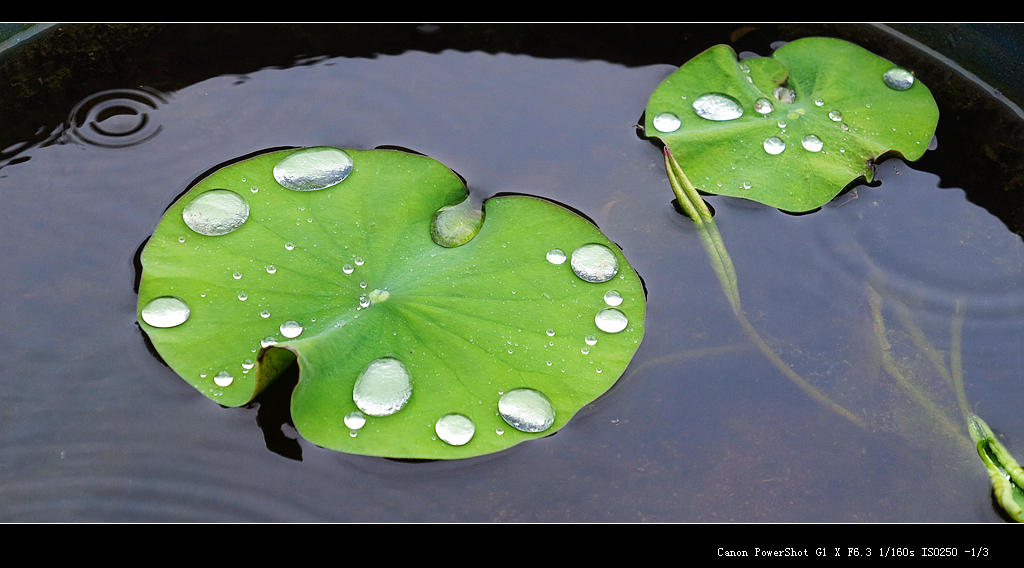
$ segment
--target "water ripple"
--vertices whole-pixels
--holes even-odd
[[[155,137],[163,128],[156,115],[159,108],[167,102],[163,95],[154,90],[114,89],[95,93],[78,103],[70,113],[67,130],[73,139],[91,145],[109,148],[121,148],[141,144]]]

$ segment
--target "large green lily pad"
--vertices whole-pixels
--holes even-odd
[[[430,158],[394,150],[342,150],[322,147],[266,153],[222,168],[200,181],[168,209],[143,252],[138,321],[164,360],[191,385],[225,407],[246,404],[296,358],[300,373],[290,406],[296,429],[313,444],[361,455],[413,458],[460,458],[490,453],[532,438],[549,435],[616,382],[642,340],[645,298],[641,282],[618,248],[591,223],[555,203],[524,196],[495,197],[485,203],[482,225],[470,209],[461,206],[468,194],[461,180],[444,165]],[[572,255],[595,272],[573,270]],[[433,231],[456,235],[440,246]],[[455,214],[433,223],[440,209]],[[546,398],[554,421],[544,422]],[[524,407],[524,418],[509,410]],[[581,261],[584,252],[600,253]]]
[[[873,179],[872,163],[880,156],[893,150],[912,162],[922,156],[931,141],[938,121],[938,108],[929,90],[910,73],[854,44],[837,39],[813,37],[786,43],[770,56],[738,60],[734,51],[726,45],[715,46],[695,57],[663,81],[651,96],[645,115],[645,132],[666,143],[695,187],[707,193],[746,198],[792,212],[807,212],[827,203],[855,179]]]

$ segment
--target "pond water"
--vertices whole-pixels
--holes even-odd
[[[690,222],[675,211],[659,148],[638,138],[636,126],[652,90],[679,65],[711,44],[728,42],[741,26],[658,28],[590,28],[599,41],[566,47],[577,28],[452,28],[403,26],[393,44],[370,49],[321,39],[351,29],[310,27],[287,39],[275,27],[158,27],[147,36],[136,29],[121,73],[78,68],[80,82],[44,97],[45,107],[0,117],[7,128],[0,160],[0,340],[0,521],[533,521],[998,522],[984,468],[956,439],[941,433],[895,385],[874,348],[868,282],[881,294],[894,358],[955,419],[956,399],[897,317],[901,305],[947,362],[956,301],[966,307],[961,342],[969,402],[1021,459],[1024,419],[1018,395],[1024,376],[1024,247],[1013,226],[1013,212],[984,209],[978,187],[951,186],[973,178],[997,185],[1003,172],[948,172],[964,147],[942,137],[989,111],[942,107],[940,76],[917,71],[941,102],[938,148],[917,165],[889,159],[878,168],[878,183],[855,187],[819,211],[798,217],[736,199],[707,197],[736,268],[743,306],[751,322],[794,370],[874,425],[865,432],[812,401],[764,358],[737,324]],[[463,176],[477,201],[505,191],[535,195],[565,204],[594,220],[619,245],[645,282],[649,294],[645,340],[619,383],[556,434],[486,457],[446,462],[407,462],[341,454],[306,443],[288,424],[280,393],[245,408],[223,408],[199,394],[152,354],[136,322],[136,254],[168,207],[201,173],[262,149],[315,145],[360,148],[395,145],[437,158]],[[770,41],[800,38],[808,30],[773,27],[748,33],[733,44],[768,55]],[[855,40],[859,29],[839,29]]]

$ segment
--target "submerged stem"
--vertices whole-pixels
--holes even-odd
[[[834,401],[802,377],[781,359],[753,327],[741,309],[737,279],[733,264],[709,209],[666,146],[664,150],[666,169],[671,186],[681,207],[695,224],[699,236],[736,318],[749,338],[762,352],[771,363],[807,394],[820,403],[861,428],[867,430],[868,426],[864,421],[845,408]]]
[[[963,381],[962,356],[962,330],[964,319],[964,312],[963,301],[958,299],[956,302],[954,315],[951,327],[951,369],[952,379],[963,419],[970,425],[972,415],[967,401]]]

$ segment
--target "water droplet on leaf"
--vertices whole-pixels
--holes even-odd
[[[657,115],[653,120],[653,126],[660,132],[670,133],[678,130],[681,125],[681,121],[675,114],[668,112],[664,112]]]
[[[783,152],[786,146],[784,141],[777,137],[770,137],[764,141],[763,146],[766,152],[772,155],[777,155]]]
[[[243,198],[236,193],[225,189],[214,189],[203,193],[190,202],[183,210],[183,219],[187,226],[197,233],[208,236],[219,236],[233,232],[243,225],[249,216],[249,205]]]
[[[410,373],[399,360],[388,357],[374,360],[363,372],[356,381],[353,390],[353,399],[358,408],[367,414],[374,416],[388,416],[400,410],[408,401],[412,393],[412,385]]]
[[[297,321],[289,320],[280,325],[280,331],[283,336],[287,338],[294,338],[300,335],[303,331],[303,327]]]
[[[628,323],[628,319],[624,313],[615,308],[605,308],[596,314],[595,318],[595,322],[598,328],[609,333],[616,333],[621,331],[627,327]]]
[[[604,294],[603,298],[606,304],[610,306],[616,306],[620,305],[623,301],[621,294],[615,290],[609,290]]]
[[[165,328],[175,327],[185,322],[188,318],[190,313],[190,309],[184,301],[176,297],[170,296],[164,296],[153,299],[145,305],[141,311],[141,315],[144,322],[152,327]]]
[[[828,115],[830,119],[836,122],[839,122],[843,120],[843,114],[838,110],[831,110]]]
[[[274,168],[274,177],[283,187],[298,191],[311,191],[324,189],[337,184],[344,180],[353,170],[353,160],[348,153],[340,149],[328,147],[312,147],[290,154],[280,161]]]
[[[222,371],[214,377],[214,383],[221,387],[226,387],[232,384],[233,380],[233,376],[226,371]]]
[[[345,416],[343,420],[346,427],[352,430],[357,430],[361,428],[365,425],[366,421],[365,415],[361,412],[357,411],[352,411]]]
[[[458,446],[464,445],[471,440],[475,432],[475,426],[471,419],[461,414],[448,414],[439,419],[435,425],[435,432],[441,440],[451,445]]]
[[[767,114],[772,112],[774,108],[772,104],[769,100],[764,98],[759,98],[754,103],[754,108],[758,113],[763,114]]]
[[[736,100],[729,96],[721,93],[707,93],[697,98],[693,103],[693,108],[699,116],[708,120],[719,121],[724,121],[736,119],[743,115],[743,110],[740,104]]]
[[[773,93],[777,100],[781,102],[788,103],[793,103],[795,100],[795,93],[783,86],[779,86],[774,89]]]
[[[483,212],[471,206],[469,197],[455,205],[443,207],[434,215],[431,222],[430,231],[432,239],[439,245],[449,248],[460,246],[470,241],[478,233],[483,222]]]
[[[567,258],[564,252],[560,249],[555,248],[557,249],[553,249],[546,254],[546,259],[553,264],[559,265],[565,262],[566,258]]]
[[[547,429],[553,424],[555,417],[555,411],[549,399],[542,392],[529,388],[519,388],[510,391],[501,396],[498,402],[498,409],[501,416],[508,424],[521,431],[528,432],[541,432]]]
[[[801,144],[803,148],[809,151],[814,152],[818,152],[822,150],[823,146],[822,140],[813,134],[809,134],[802,139]]]
[[[614,253],[607,247],[601,244],[591,243],[579,247],[572,254],[570,262],[572,269],[576,275],[584,281],[598,283],[608,281],[618,273],[618,261]]]
[[[913,74],[907,70],[900,67],[892,67],[883,74],[883,80],[888,87],[895,90],[901,91],[909,89],[913,86],[914,80]]]

